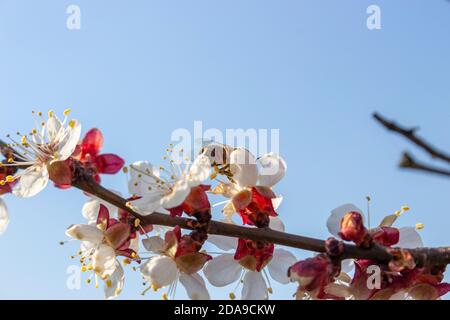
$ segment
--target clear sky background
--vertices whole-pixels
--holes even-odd
[[[38,1],[0,0],[0,87],[1,135],[28,130],[34,125],[30,110],[61,110],[70,107],[86,129],[98,126],[105,134],[105,151],[119,153],[129,162],[137,160],[159,161],[174,129],[183,128],[192,129],[194,120],[202,120],[206,128],[281,129],[281,152],[289,165],[288,174],[276,190],[286,198],[279,212],[290,232],[321,238],[328,237],[325,223],[331,209],[348,201],[365,208],[365,195],[373,197],[372,221],[376,221],[407,203],[412,209],[399,220],[399,225],[425,224],[422,235],[427,246],[450,245],[450,181],[444,178],[402,171],[396,167],[401,151],[409,149],[422,159],[428,158],[398,137],[387,133],[371,119],[371,113],[377,110],[408,125],[420,125],[422,134],[442,148],[450,150],[450,92],[448,88],[450,45],[450,4],[443,0],[354,0],[340,1],[258,0],[120,1],[54,0]],[[81,209],[86,197],[78,190],[60,191],[50,187],[38,196],[27,201],[5,196],[11,215],[10,229],[0,239],[0,299],[103,299],[103,292],[85,284],[80,290],[68,290],[66,269],[73,263],[68,257],[78,249],[75,244],[62,247],[58,244],[69,224],[82,222]],[[382,30],[371,31],[366,28],[366,8],[372,4],[380,5],[382,12]],[[138,275],[130,270],[122,298],[141,299],[142,286]],[[75,3],[81,7],[81,30],[71,31],[66,28],[66,7]],[[105,186],[126,192],[125,176],[121,174],[103,179]],[[290,298],[296,285],[274,286],[274,298]],[[214,298],[226,298],[231,288],[210,290]],[[294,251],[299,259],[311,256],[310,252]],[[179,285],[178,299],[186,296]]]

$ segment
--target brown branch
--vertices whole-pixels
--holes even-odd
[[[208,234],[220,235],[237,238],[242,238],[257,241],[265,241],[280,245],[321,253],[326,252],[325,241],[323,240],[312,238],[281,232],[267,228],[262,229],[239,226],[211,220],[208,225]],[[178,226],[184,229],[193,230],[197,222],[192,219],[176,217],[156,212],[146,216],[142,216],[127,206],[127,200],[108,190],[95,182],[89,174],[81,172],[81,174],[77,174],[72,184],[76,188],[95,196],[121,209],[125,210],[141,221],[142,225],[160,225],[173,227]],[[445,247],[441,248],[428,248],[408,249],[414,257],[417,265],[422,266],[445,266],[450,263],[450,247]],[[344,252],[341,258],[367,259],[376,261],[380,263],[386,263],[390,261],[392,257],[387,248],[379,245],[374,245],[369,249],[360,248],[350,244],[344,244]],[[0,139],[0,146],[5,145]]]
[[[416,135],[417,128],[406,128],[401,126],[397,124],[393,121],[388,120],[382,116],[378,113],[374,113],[373,116],[377,121],[387,129],[391,131],[395,132],[401,135],[413,143],[417,146],[424,150],[434,158],[442,160],[450,164],[450,155],[447,154],[437,149],[433,146],[420,137]]]
[[[399,164],[400,167],[403,168],[407,169],[411,169],[424,172],[436,174],[450,177],[450,170],[447,170],[428,165],[419,162],[412,157],[409,153],[405,152],[404,152],[402,156],[402,158]]]
[[[316,252],[326,252],[325,241],[317,239],[281,232],[270,229],[262,229],[245,227],[214,221],[209,222],[208,233],[212,234],[258,241],[267,241],[275,244]],[[194,220],[185,218],[173,217],[169,215],[156,212],[147,216],[143,216],[134,211],[126,205],[127,201],[114,193],[99,185],[90,178],[86,177],[74,181],[72,185],[79,189],[89,193],[128,212],[140,220],[143,225],[153,224],[173,227],[178,225],[182,228],[192,230],[195,224]],[[350,244],[345,244],[345,248],[343,258],[366,259],[374,260],[381,263],[386,263],[390,261],[392,257],[386,247],[375,245],[368,249],[360,248]],[[430,265],[446,265],[450,263],[450,247],[445,248],[422,248],[410,250],[416,261],[419,266]]]

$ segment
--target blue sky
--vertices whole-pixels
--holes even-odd
[[[128,162],[139,160],[159,161],[174,129],[181,128],[192,129],[195,120],[202,120],[205,128],[233,128],[280,129],[281,151],[289,166],[288,173],[276,190],[286,198],[279,212],[287,225],[287,231],[320,238],[328,237],[325,223],[331,209],[348,202],[364,207],[366,194],[372,197],[372,221],[377,220],[407,203],[412,209],[400,219],[399,225],[426,224],[422,234],[427,246],[449,245],[450,208],[449,181],[442,178],[398,170],[396,166],[401,150],[413,150],[421,159],[428,159],[400,138],[387,133],[371,119],[371,113],[377,110],[408,125],[420,125],[421,133],[440,147],[449,150],[450,92],[448,88],[450,45],[450,4],[445,0],[349,1],[192,0],[188,1],[82,1],[48,0],[42,1],[0,0],[0,86],[1,134],[29,130],[33,124],[30,110],[61,110],[71,106],[74,115],[82,121],[85,131],[92,127],[99,127],[105,134],[105,151],[122,154]],[[103,293],[89,285],[75,291],[66,289],[67,267],[73,263],[68,257],[77,250],[75,245],[59,247],[67,225],[82,222],[81,209],[86,197],[76,190],[62,191],[49,188],[37,197],[25,201],[6,196],[12,219],[7,233],[0,238],[0,299],[102,299]],[[382,30],[371,31],[366,28],[366,8],[373,3],[379,5],[382,13]],[[76,3],[81,9],[81,29],[73,32],[66,28],[66,7]],[[130,271],[122,298],[140,299],[141,282],[137,274]],[[125,176],[104,177],[105,186],[126,192]],[[274,286],[274,298],[290,298],[296,286]],[[214,298],[226,297],[231,289],[212,290]],[[310,256],[308,252],[294,251],[299,258]],[[186,297],[180,287],[178,297]]]

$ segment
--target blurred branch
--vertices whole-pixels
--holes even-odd
[[[402,156],[402,158],[399,164],[400,168],[410,169],[441,175],[450,177],[450,170],[447,170],[427,165],[419,162],[414,159],[409,153],[405,152],[404,152]]]
[[[397,124],[393,121],[388,120],[382,116],[378,113],[374,113],[373,116],[375,120],[376,120],[387,129],[391,131],[395,132],[401,135],[414,144],[424,150],[434,158],[442,160],[450,164],[450,155],[447,154],[437,149],[433,146],[420,137],[416,135],[418,127],[410,128],[403,127]]]

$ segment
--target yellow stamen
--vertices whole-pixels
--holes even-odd
[[[36,129],[32,129],[32,133],[33,135],[37,134],[37,130]]]
[[[112,282],[109,278],[106,282],[106,285],[108,288],[112,286]]]
[[[217,177],[217,173],[215,172],[210,175],[210,179],[213,180]]]
[[[87,279],[86,282],[88,284],[92,283],[91,282],[91,279]]]
[[[131,260],[127,258],[126,257],[123,261],[124,266],[125,265],[127,265],[131,264]]]
[[[268,293],[271,294],[273,294],[273,290],[270,286],[268,289]]]
[[[89,264],[91,265],[88,265],[87,269],[91,271],[92,269],[93,271],[93,265]]]
[[[72,111],[70,110],[72,109],[68,108],[64,110],[63,115],[66,116]]]
[[[409,206],[402,206],[401,209],[402,212],[406,212],[410,210]]]
[[[26,145],[27,143],[27,138],[24,134],[21,139],[21,141],[22,145]]]
[[[231,300],[235,300],[236,298],[235,294],[234,293],[230,293],[229,296],[229,297]]]
[[[14,181],[14,177],[10,175],[6,177],[6,182],[9,183],[10,183]]]
[[[159,287],[154,284],[151,285],[152,290],[156,292],[159,288]]]
[[[127,174],[129,170],[127,166],[124,166],[123,169],[123,173]]]
[[[168,300],[168,298],[167,293],[163,293],[162,296],[162,300]]]
[[[52,110],[48,111],[48,117],[51,118],[53,117],[54,113],[54,112],[55,111]]]
[[[38,116],[41,117],[42,116],[42,112],[38,112]]]
[[[417,223],[415,227],[417,230],[421,230],[426,226],[422,223]]]
[[[81,268],[81,272],[86,272],[87,270],[87,268],[84,264]]]
[[[0,186],[4,186],[6,183],[6,181],[4,180],[0,180]]]
[[[10,164],[14,162],[14,159],[12,158],[8,158],[7,162]]]
[[[140,219],[135,219],[134,224],[135,227],[137,228],[140,224],[141,223]]]
[[[76,125],[76,120],[70,120],[69,123],[69,127],[73,129]]]

